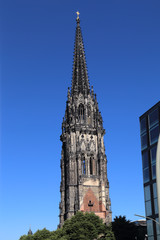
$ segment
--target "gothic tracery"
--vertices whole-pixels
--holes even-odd
[[[60,212],[60,226],[62,226],[65,220],[74,215],[76,211],[88,211],[92,209],[88,205],[89,201],[90,201],[95,203],[92,210],[107,223],[111,222],[111,218],[112,214],[110,209],[109,186],[107,175],[107,161],[103,142],[103,138],[105,131],[103,127],[103,123],[96,96],[93,91],[93,87],[90,89],[87,71],[86,63],[79,18],[78,16],[77,21],[74,56],[72,83],[71,91],[68,89],[67,101],[65,115],[62,125],[62,132],[61,139],[62,143],[61,166],[61,185],[60,189],[61,193]]]

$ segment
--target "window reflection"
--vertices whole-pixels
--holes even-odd
[[[154,236],[148,236],[148,240],[154,240]]]
[[[146,148],[147,148],[147,134],[146,133],[142,135],[141,138],[141,146],[142,150]]]
[[[154,128],[150,130],[150,144],[152,144],[156,142],[157,142],[159,134],[159,126],[158,126],[154,127]]]
[[[146,216],[153,218],[158,215],[158,205],[157,196],[156,175],[156,158],[157,146],[158,138],[160,134],[160,106],[158,102],[158,106],[157,109],[153,108],[148,111],[142,116],[140,118],[140,123],[141,145],[142,158],[143,172],[144,191],[145,201],[145,206]],[[156,224],[151,220],[147,219],[147,224],[148,240],[154,240],[156,232],[154,231],[157,229],[157,236],[156,240],[160,239],[160,226]],[[156,220],[159,222],[157,218]],[[157,227],[159,228],[158,230]]]
[[[158,123],[159,120],[158,115],[158,109],[155,110],[149,114],[149,124],[150,128],[157,123]]]
[[[158,203],[157,199],[158,198],[154,199],[154,206],[155,214],[158,214]]]
[[[146,186],[145,188],[144,186],[145,197],[145,201],[147,201],[151,199],[150,194],[150,186]]]
[[[148,182],[150,179],[149,172],[149,168],[148,155],[148,151],[146,151],[142,153],[142,157],[143,169],[143,177],[144,183]]]
[[[141,134],[145,132],[146,130],[146,118],[143,118],[140,123],[140,126]]]
[[[143,175],[144,183],[148,182],[150,180],[149,177],[149,168],[147,168],[143,170]]]
[[[153,185],[153,194],[154,198],[157,198],[157,186],[155,182]]]
[[[153,147],[150,151],[151,160],[152,168],[152,179],[155,179],[156,177],[156,156],[157,146]]]
[[[155,214],[158,214],[158,207],[157,194],[157,186],[155,182],[153,185],[153,194],[154,202],[154,206]]]
[[[153,234],[153,227],[152,220],[147,220],[147,227],[148,237],[154,235]],[[150,238],[148,238],[148,239],[149,239]]]
[[[156,164],[155,164],[153,165],[152,166],[152,179],[156,179]]]
[[[157,146],[153,146],[155,147],[152,147],[150,151],[151,155],[151,162],[154,163],[156,162],[156,156]]]
[[[142,157],[143,169],[147,168],[148,166],[148,151],[146,151],[142,153]]]
[[[157,239],[158,240],[160,240],[160,225],[158,224],[156,224],[156,228],[157,234],[158,236],[159,234],[159,239],[157,235]],[[156,221],[159,222],[159,218],[156,218]]]

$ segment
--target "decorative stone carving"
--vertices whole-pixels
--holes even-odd
[[[94,95],[93,88],[90,90],[85,57],[79,18],[77,22],[73,69],[72,86],[71,91],[68,89],[68,98],[66,104],[65,118],[63,119],[62,128],[62,134],[60,138],[62,142],[61,165],[61,201],[59,206],[60,208],[60,226],[62,226],[65,220],[75,214],[75,212],[79,210],[84,211],[89,211],[91,209],[107,223],[111,222],[111,218],[112,214],[110,208],[111,204],[109,196],[109,184],[108,182],[106,165],[107,163],[103,141],[103,137],[105,132],[101,115],[99,111],[96,95]],[[90,205],[94,203],[93,207]]]

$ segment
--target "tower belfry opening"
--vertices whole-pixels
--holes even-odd
[[[102,218],[105,223],[111,222],[112,218],[112,213],[110,208],[111,204],[109,196],[109,184],[107,176],[107,160],[105,152],[104,142],[103,138],[105,133],[101,113],[99,110],[96,94],[94,95],[93,86],[91,90],[90,87],[87,70],[84,47],[80,25],[79,11],[77,13],[77,21],[75,41],[74,54],[73,70],[71,92],[68,88],[68,94],[65,113],[62,124],[62,132],[61,139],[62,143],[61,162],[61,183],[60,190],[61,194],[60,211],[60,226],[62,226],[65,220],[73,216],[77,211],[88,212],[92,211],[101,218]]]

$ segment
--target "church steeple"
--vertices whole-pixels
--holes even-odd
[[[33,235],[31,228],[29,228],[28,235]]]
[[[73,68],[72,83],[72,96],[80,93],[88,95],[90,91],[88,76],[86,63],[84,47],[81,29],[80,27],[80,23],[79,12],[77,12],[77,17],[76,22],[77,20],[76,33],[75,39],[74,56]]]
[[[61,163],[61,184],[60,188],[61,194],[61,201],[59,206],[60,210],[60,226],[62,226],[65,220],[71,217],[78,211],[86,212],[87,211],[92,211],[103,219],[105,223],[111,222],[112,214],[110,207],[111,204],[109,196],[109,184],[107,176],[107,159],[105,154],[105,150],[103,137],[105,133],[103,126],[103,122],[101,114],[99,110],[97,99],[92,87],[90,90],[86,64],[85,55],[80,24],[79,14],[77,11],[77,19],[76,34],[74,54],[72,85],[71,92],[68,90],[65,115],[62,124],[62,134],[60,138],[62,142]]]

